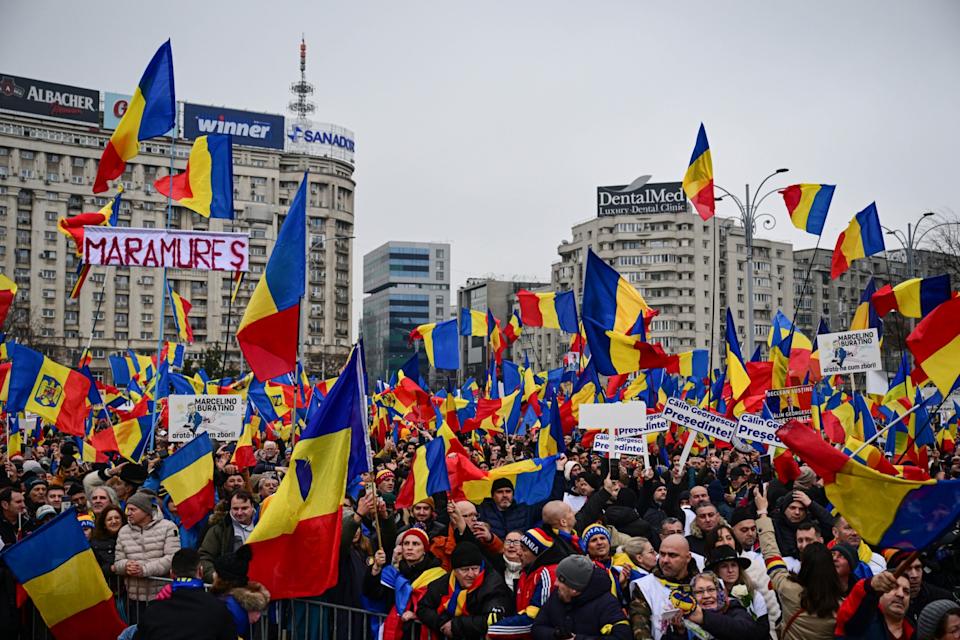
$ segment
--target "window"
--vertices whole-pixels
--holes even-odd
[[[141,321],[144,323],[152,323],[153,321],[153,314],[151,313],[142,313],[141,316]]]
[[[153,296],[151,295],[142,295],[141,298],[141,304],[146,305],[152,305],[153,303]]]
[[[128,315],[125,313],[117,313],[115,316],[115,325],[118,327],[124,327],[128,326]]]

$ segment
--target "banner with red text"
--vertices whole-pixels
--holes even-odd
[[[199,231],[187,231],[172,229],[127,228],[102,226],[89,226],[84,229],[83,256],[84,264],[135,267],[164,267],[185,269],[233,271],[248,271],[249,236],[245,233]]]

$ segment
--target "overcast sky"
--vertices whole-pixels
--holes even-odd
[[[681,180],[701,121],[707,125],[717,183],[739,193],[781,165],[792,169],[776,187],[802,181],[838,184],[822,244],[831,247],[853,214],[875,199],[883,224],[900,228],[926,210],[960,210],[957,170],[960,57],[960,3],[952,1],[760,2],[367,2],[47,2],[4,0],[0,6],[0,71],[109,91],[131,92],[154,50],[166,37],[172,37],[178,99],[283,113],[297,70],[299,37],[304,31],[308,45],[308,79],[316,85],[317,120],[341,124],[357,132],[355,298],[359,300],[361,255],[389,239],[451,242],[454,288],[468,277],[488,274],[548,277],[559,241],[570,236],[570,225],[595,215],[595,186],[627,183],[643,173],[657,181]],[[764,235],[807,247],[816,239],[792,229],[780,199],[770,198],[768,210],[780,217],[777,229]],[[732,214],[732,204],[720,203],[720,213]]]

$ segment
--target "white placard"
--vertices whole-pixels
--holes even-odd
[[[761,415],[745,413],[740,416],[736,426],[736,436],[742,439],[782,448],[786,448],[785,446],[776,434],[781,425],[778,421],[765,419]]]
[[[663,418],[669,422],[673,422],[681,426],[721,441],[730,442],[736,431],[736,422],[687,403],[676,398],[669,398],[662,413]]]
[[[99,226],[89,226],[84,229],[83,260],[87,264],[135,267],[162,267],[203,270],[248,271],[249,237],[247,233],[197,231]]]
[[[580,430],[595,429],[602,429],[607,430],[611,428],[622,430],[630,428],[645,430],[647,419],[645,402],[639,401],[637,402],[621,402],[600,404],[594,403],[579,405],[579,426]]]
[[[616,454],[625,455],[643,456],[648,455],[646,444],[644,440],[635,438],[621,438],[616,440]],[[610,453],[610,436],[606,433],[598,433],[594,439],[593,444],[593,451],[597,453]]]
[[[882,369],[881,353],[878,334],[876,329],[862,330],[841,332],[819,335],[817,339],[820,355],[820,364],[822,375],[828,375],[843,373],[852,373]]]
[[[663,418],[662,414],[648,414],[646,418],[646,425],[642,428],[629,427],[627,428],[620,428],[617,433],[618,437],[628,438],[633,437],[644,436],[649,434],[668,431],[668,422]]]
[[[245,406],[243,396],[236,394],[228,395],[169,395],[169,430],[168,439],[172,442],[188,442],[201,432],[207,432],[211,439],[219,441],[237,441],[241,435]]]

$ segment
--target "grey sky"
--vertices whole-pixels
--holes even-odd
[[[454,284],[483,273],[547,277],[560,240],[568,237],[571,224],[594,215],[596,185],[626,183],[641,174],[652,173],[655,181],[681,180],[701,121],[706,123],[718,183],[738,192],[781,165],[792,170],[777,186],[800,181],[838,184],[822,244],[831,247],[853,214],[875,199],[884,225],[900,227],[926,209],[960,211],[956,171],[960,65],[960,2],[853,2],[361,2],[13,2],[0,3],[0,68],[6,72],[105,90],[130,92],[158,43],[172,37],[179,99],[283,113],[296,72],[299,33],[305,32],[309,48],[308,75],[317,88],[318,119],[351,127],[357,134],[357,300],[361,254],[390,239],[451,241]],[[812,247],[814,238],[791,228],[780,199],[769,199],[780,224],[768,236]],[[732,204],[720,203],[720,213],[731,214]]]

